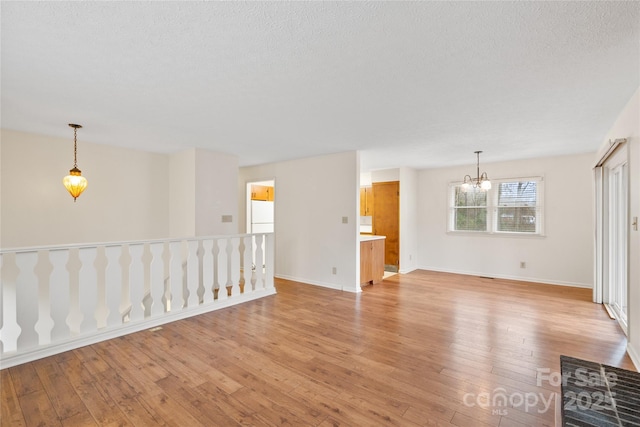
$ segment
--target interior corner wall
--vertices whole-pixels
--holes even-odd
[[[512,236],[493,234],[451,233],[447,231],[449,210],[448,203],[448,187],[451,182],[458,182],[476,165],[424,170],[419,172],[418,238],[419,268],[431,270],[518,280],[585,287],[593,287],[593,233],[592,214],[594,203],[592,188],[592,172],[594,152],[578,155],[541,158],[506,162],[482,164],[482,168],[493,179],[536,176],[544,176],[544,237],[528,236]],[[526,262],[526,268],[520,268],[520,262]]]
[[[191,237],[195,236],[196,230],[196,203],[195,188],[196,176],[194,171],[195,165],[195,149],[190,149],[179,152],[170,155],[170,169],[169,192],[170,196],[169,215],[170,220],[169,235],[172,238]]]
[[[626,137],[628,146],[629,198],[629,206],[628,213],[631,224],[634,218],[640,217],[640,88],[638,88],[618,117],[605,138],[597,155],[592,158],[592,164],[596,163],[609,146],[608,141]],[[630,226],[629,234],[628,273],[628,352],[638,370],[640,370],[640,231]]]
[[[417,268],[418,251],[418,240],[417,236],[418,224],[418,174],[417,170],[411,168],[403,167],[399,169],[400,193],[400,268],[399,272],[405,274],[414,270]]]
[[[239,171],[238,157],[231,155],[197,148],[193,148],[170,155],[170,234],[171,238],[236,234],[238,230],[238,193],[236,185]],[[223,221],[223,216],[230,217],[231,221]]]
[[[90,129],[82,129],[78,136],[78,166],[88,181],[88,187],[75,203],[62,184],[62,179],[73,166],[73,141],[71,132],[69,138],[58,138],[23,132],[1,129],[1,157],[0,180],[1,184],[0,223],[1,248],[10,248],[164,238],[169,232],[168,158],[164,155],[90,143]]]
[[[195,150],[195,236],[225,235],[238,233],[239,222],[238,207],[238,193],[236,185],[239,174],[239,162],[237,156],[200,149]]]
[[[246,211],[244,194],[247,182],[260,180],[268,177],[275,180],[275,244],[276,260],[275,273],[277,277],[343,290],[358,292],[359,260],[358,251],[359,245],[359,155],[356,151],[241,168],[238,186],[242,191],[240,198],[242,211]],[[347,217],[347,223],[342,222],[343,217]],[[336,274],[331,273],[335,266]]]

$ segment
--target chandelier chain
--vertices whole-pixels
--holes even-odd
[[[77,168],[77,127],[74,127],[74,168]]]

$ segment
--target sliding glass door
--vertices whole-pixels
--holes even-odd
[[[627,323],[627,263],[628,209],[628,180],[627,173],[626,150],[620,150],[605,165],[608,172],[608,244],[608,273],[607,300],[610,308],[625,330]]]

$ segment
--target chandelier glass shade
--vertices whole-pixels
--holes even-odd
[[[69,172],[69,174],[63,178],[63,184],[67,190],[74,199],[74,202],[86,188],[88,183],[86,179],[81,174],[81,170],[77,166],[77,129],[83,126],[76,124],[69,124],[70,127],[74,128],[74,166]]]

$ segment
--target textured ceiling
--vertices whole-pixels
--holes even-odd
[[[484,150],[482,162],[596,151],[620,111],[640,85],[640,2],[6,2],[1,2],[1,123],[4,128],[72,138],[67,122],[84,124],[79,140],[159,152],[173,152],[195,146],[237,155],[242,166],[350,150],[362,150],[363,170],[404,166],[423,168],[475,163],[474,150]]]

